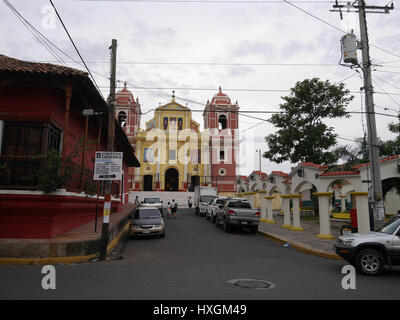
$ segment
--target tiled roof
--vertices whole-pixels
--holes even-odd
[[[0,73],[4,72],[11,73],[41,74],[61,76],[87,76],[87,73],[81,70],[76,69],[64,66],[57,65],[46,63],[29,62],[8,57],[0,54]]]
[[[359,175],[359,171],[336,171],[332,172],[325,172],[318,175],[320,176],[340,176],[355,175]]]
[[[288,174],[281,171],[272,171],[272,174],[275,174],[286,178],[286,177],[290,176]]]
[[[259,171],[253,171],[252,174],[254,174],[258,175],[263,179],[267,178],[268,175],[266,173]]]
[[[325,166],[317,164],[310,162],[301,162],[302,167],[303,166],[312,167],[322,170],[326,170],[328,167],[329,166]]]
[[[379,162],[383,162],[392,160],[396,159],[400,157],[400,155],[393,155],[395,156],[390,156],[379,160]],[[368,166],[369,164],[370,163],[366,163],[358,165],[357,165],[352,168],[357,169]]]

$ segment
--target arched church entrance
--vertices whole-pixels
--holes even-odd
[[[165,191],[178,191],[179,189],[179,172],[174,168],[169,168],[165,173]]]

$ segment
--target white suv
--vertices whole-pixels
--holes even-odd
[[[400,265],[400,215],[396,215],[381,226],[374,232],[363,234],[357,233],[347,234],[339,237],[334,246],[334,251],[344,259],[354,265],[359,272],[369,275],[376,275],[384,271],[385,265]]]

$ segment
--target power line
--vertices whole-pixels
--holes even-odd
[[[215,88],[206,88],[184,87],[149,87],[137,86],[131,85],[133,86],[126,86],[126,88],[138,90],[172,90],[193,91],[215,91]],[[224,91],[241,92],[268,92],[285,93],[292,91],[289,89],[258,89],[238,88],[224,88]],[[374,94],[389,94],[386,92],[382,92],[378,91]],[[361,91],[348,91],[351,93],[358,93]],[[400,95],[400,93],[388,93],[394,95]],[[100,86],[100,88],[108,88],[104,86]],[[124,88],[122,87],[116,87],[119,88]],[[343,81],[347,79],[341,80]],[[166,93],[161,93],[164,94]]]
[[[393,88],[398,89],[400,90],[400,87],[398,87],[385,80],[382,79],[376,76],[374,76],[375,78],[380,80],[381,81],[386,83],[393,87]]]
[[[295,5],[291,2],[286,0],[281,0],[284,2],[290,5],[308,15],[321,22],[322,23],[327,25],[343,33],[347,34],[347,32],[340,28],[326,21],[307,11]],[[400,57],[400,55],[392,52],[370,43],[369,45],[375,48],[392,55],[398,57]]]
[[[386,93],[386,94],[396,105],[400,107],[400,105],[397,101],[392,98],[390,94],[385,91],[382,86],[378,85],[380,84],[378,83],[373,79],[372,80],[382,91]]]
[[[85,67],[88,72],[99,92],[102,97],[104,98],[93,76],[91,72],[87,66],[83,58],[75,44],[70,34],[65,25],[56,8],[52,1],[53,0],[49,0],[51,4],[54,9],[56,14],[60,21],[64,29],[68,36],[76,51]]]
[[[49,46],[48,39],[41,34],[30,22],[26,20],[12,4],[7,0],[3,0],[6,5],[17,17],[23,25],[27,28],[29,32],[31,32],[38,42],[57,60],[57,62],[63,65],[66,65],[65,61],[59,56],[57,54],[53,49]]]
[[[190,61],[186,62],[170,61],[147,61],[149,62],[143,61],[118,61],[118,64],[123,64],[146,65],[191,65],[214,66],[286,66],[290,67],[299,66],[308,66],[325,67],[327,66],[336,67],[339,65],[332,63],[262,63],[254,62],[246,63],[236,62],[238,63],[232,62],[198,62]],[[86,64],[107,64],[110,62],[104,61],[87,61]],[[47,62],[51,63],[53,61],[38,61],[41,62]]]

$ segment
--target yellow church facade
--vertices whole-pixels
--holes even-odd
[[[136,155],[141,164],[141,168],[135,168],[134,177],[134,190],[139,191],[192,191],[196,185],[205,185],[207,165],[202,163],[207,159],[202,159],[202,155],[207,155],[207,152],[203,152],[208,146],[208,139],[201,136],[204,134],[199,131],[199,123],[193,120],[191,111],[188,107],[178,104],[173,97],[171,102],[157,108],[152,119],[146,122],[146,128],[138,131],[135,138],[136,142]]]

